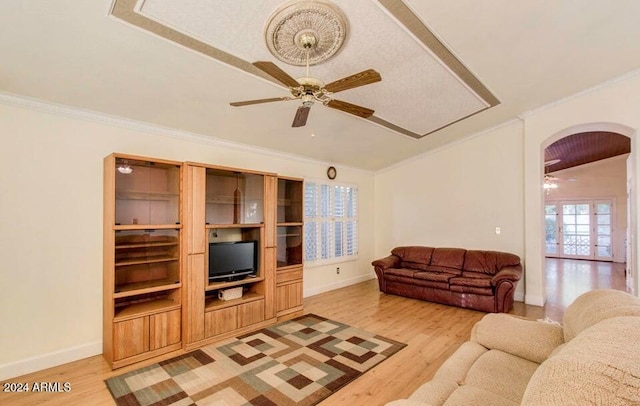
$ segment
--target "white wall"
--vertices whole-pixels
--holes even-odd
[[[525,279],[518,285],[517,298],[524,296],[525,303],[542,306],[545,300],[543,233],[543,152],[545,147],[562,137],[582,131],[613,131],[631,137],[633,167],[630,172],[637,186],[640,175],[638,145],[635,134],[640,125],[640,70],[565,100],[560,101],[523,116],[518,121],[474,135],[462,141],[376,173],[375,257],[386,256],[395,245],[411,244],[504,250],[520,255],[525,264]],[[638,232],[637,227],[639,188],[635,186],[630,221],[633,241]],[[639,293],[637,267],[634,262],[635,292]],[[500,226],[503,232],[499,237],[493,233],[496,226]],[[633,257],[637,259],[640,252],[636,243]]]
[[[640,104],[640,72],[636,71],[628,75],[571,98],[546,107],[523,117],[525,124],[525,206],[526,254],[528,271],[526,276],[527,288],[527,303],[542,305],[545,300],[545,284],[543,268],[543,259],[544,251],[542,242],[543,222],[538,214],[542,211],[544,196],[542,188],[543,158],[544,148],[558,139],[571,134],[584,131],[613,131],[631,137],[632,177],[635,190],[632,200],[631,239],[636,240],[638,209],[637,204],[639,188],[637,188],[640,171],[637,136],[637,130],[640,126],[640,116],[637,111]],[[638,257],[638,245],[635,241],[634,258]],[[638,295],[638,278],[635,277],[635,294]],[[637,276],[637,267],[634,263],[632,267]]]
[[[552,175],[562,179],[556,182],[560,186],[545,193],[545,200],[547,204],[564,200],[586,199],[584,200],[611,199],[613,203],[612,232],[612,245],[613,261],[625,263],[625,245],[627,222],[626,171],[626,161],[629,154],[619,156],[594,162],[589,164],[554,172]]]
[[[0,379],[12,370],[14,376],[29,370],[101,352],[102,157],[114,151],[177,160],[188,160],[275,172],[285,175],[310,178],[324,178],[327,164],[266,153],[255,149],[237,148],[225,143],[204,142],[200,137],[160,136],[144,128],[134,129],[0,104],[0,259],[0,286],[4,287],[0,300]],[[544,200],[542,181],[544,148],[557,139],[576,132],[594,130],[614,131],[631,137],[634,186],[631,223],[632,239],[636,239],[640,174],[635,133],[640,126],[640,76],[637,72],[524,116],[520,119],[387,169],[377,174],[339,167],[339,181],[359,185],[359,260],[341,264],[341,275],[335,275],[335,265],[305,270],[305,291],[308,295],[371,277],[370,260],[387,255],[395,245],[414,244],[504,250],[522,256],[525,262],[525,279],[516,292],[528,303],[542,305],[545,298],[541,216]],[[494,233],[496,225],[502,228],[500,236]],[[635,243],[634,258],[640,253]],[[634,284],[638,295],[638,277]]]
[[[102,161],[104,156],[117,152],[182,161],[192,161],[273,172],[288,176],[322,179],[329,164],[208,141],[201,137],[166,132],[169,136],[158,135],[142,125],[135,129],[124,127],[123,122],[89,115],[93,120],[79,119],[68,115],[83,114],[66,109],[54,108],[66,114],[53,114],[37,109],[48,109],[47,105],[35,103],[32,109],[0,104],[0,259],[0,285],[2,289],[0,296],[0,379],[80,358],[101,353],[102,319]],[[306,269],[304,281],[305,294],[315,293],[371,278],[373,253],[374,175],[370,172],[338,166],[338,181],[357,185],[359,189],[360,240],[358,260],[341,264],[341,274],[336,276],[335,265]]]
[[[458,247],[470,249],[484,249],[510,252],[523,257],[524,252],[523,191],[523,150],[522,127],[518,120],[502,126],[380,172],[376,176],[375,198],[376,204],[376,228],[375,253],[377,257],[387,256],[396,245],[422,245],[438,247]],[[524,283],[518,283],[517,294],[521,301],[524,291]],[[495,234],[496,227],[501,227],[501,234]]]

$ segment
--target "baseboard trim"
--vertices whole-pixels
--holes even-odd
[[[526,295],[524,299],[525,304],[543,307],[546,301],[544,297],[535,295]]]
[[[348,279],[314,288],[304,290],[303,296],[308,297],[323,293],[355,284],[369,280],[374,279],[374,274],[367,274]]]
[[[516,292],[514,295],[514,301],[523,302],[525,298],[524,293],[520,292]]]
[[[30,373],[57,366],[82,359],[101,354],[102,352],[102,340],[93,342],[53,352],[32,357],[6,364],[0,366],[0,381],[18,377]]]

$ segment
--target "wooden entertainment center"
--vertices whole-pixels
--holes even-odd
[[[270,173],[190,162],[178,162],[121,154],[111,154],[104,159],[104,282],[103,353],[114,369],[182,348],[190,350],[209,343],[257,329],[302,312],[303,262],[303,180]],[[243,241],[257,247],[257,268],[251,276],[220,281],[209,278],[209,245]],[[242,288],[241,297],[221,300],[232,288]]]

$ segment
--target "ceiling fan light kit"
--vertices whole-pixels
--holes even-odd
[[[253,65],[287,87],[292,96],[229,103],[235,107],[279,101],[301,100],[302,104],[298,108],[291,127],[302,127],[306,124],[310,109],[315,102],[365,119],[373,115],[374,110],[346,102],[334,99],[332,94],[381,81],[381,75],[372,68],[326,84],[321,80],[310,75],[310,65],[325,61],[337,53],[343,45],[347,35],[347,19],[338,7],[326,1],[298,1],[287,5],[275,12],[270,18],[265,30],[265,39],[269,50],[277,59],[291,65],[306,66],[306,77],[295,79],[270,61],[254,61]]]

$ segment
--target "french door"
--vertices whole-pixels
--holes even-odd
[[[546,255],[553,257],[600,260],[607,261],[613,259],[612,246],[612,200],[586,200],[584,201],[568,201],[548,202],[545,206],[545,239]]]

